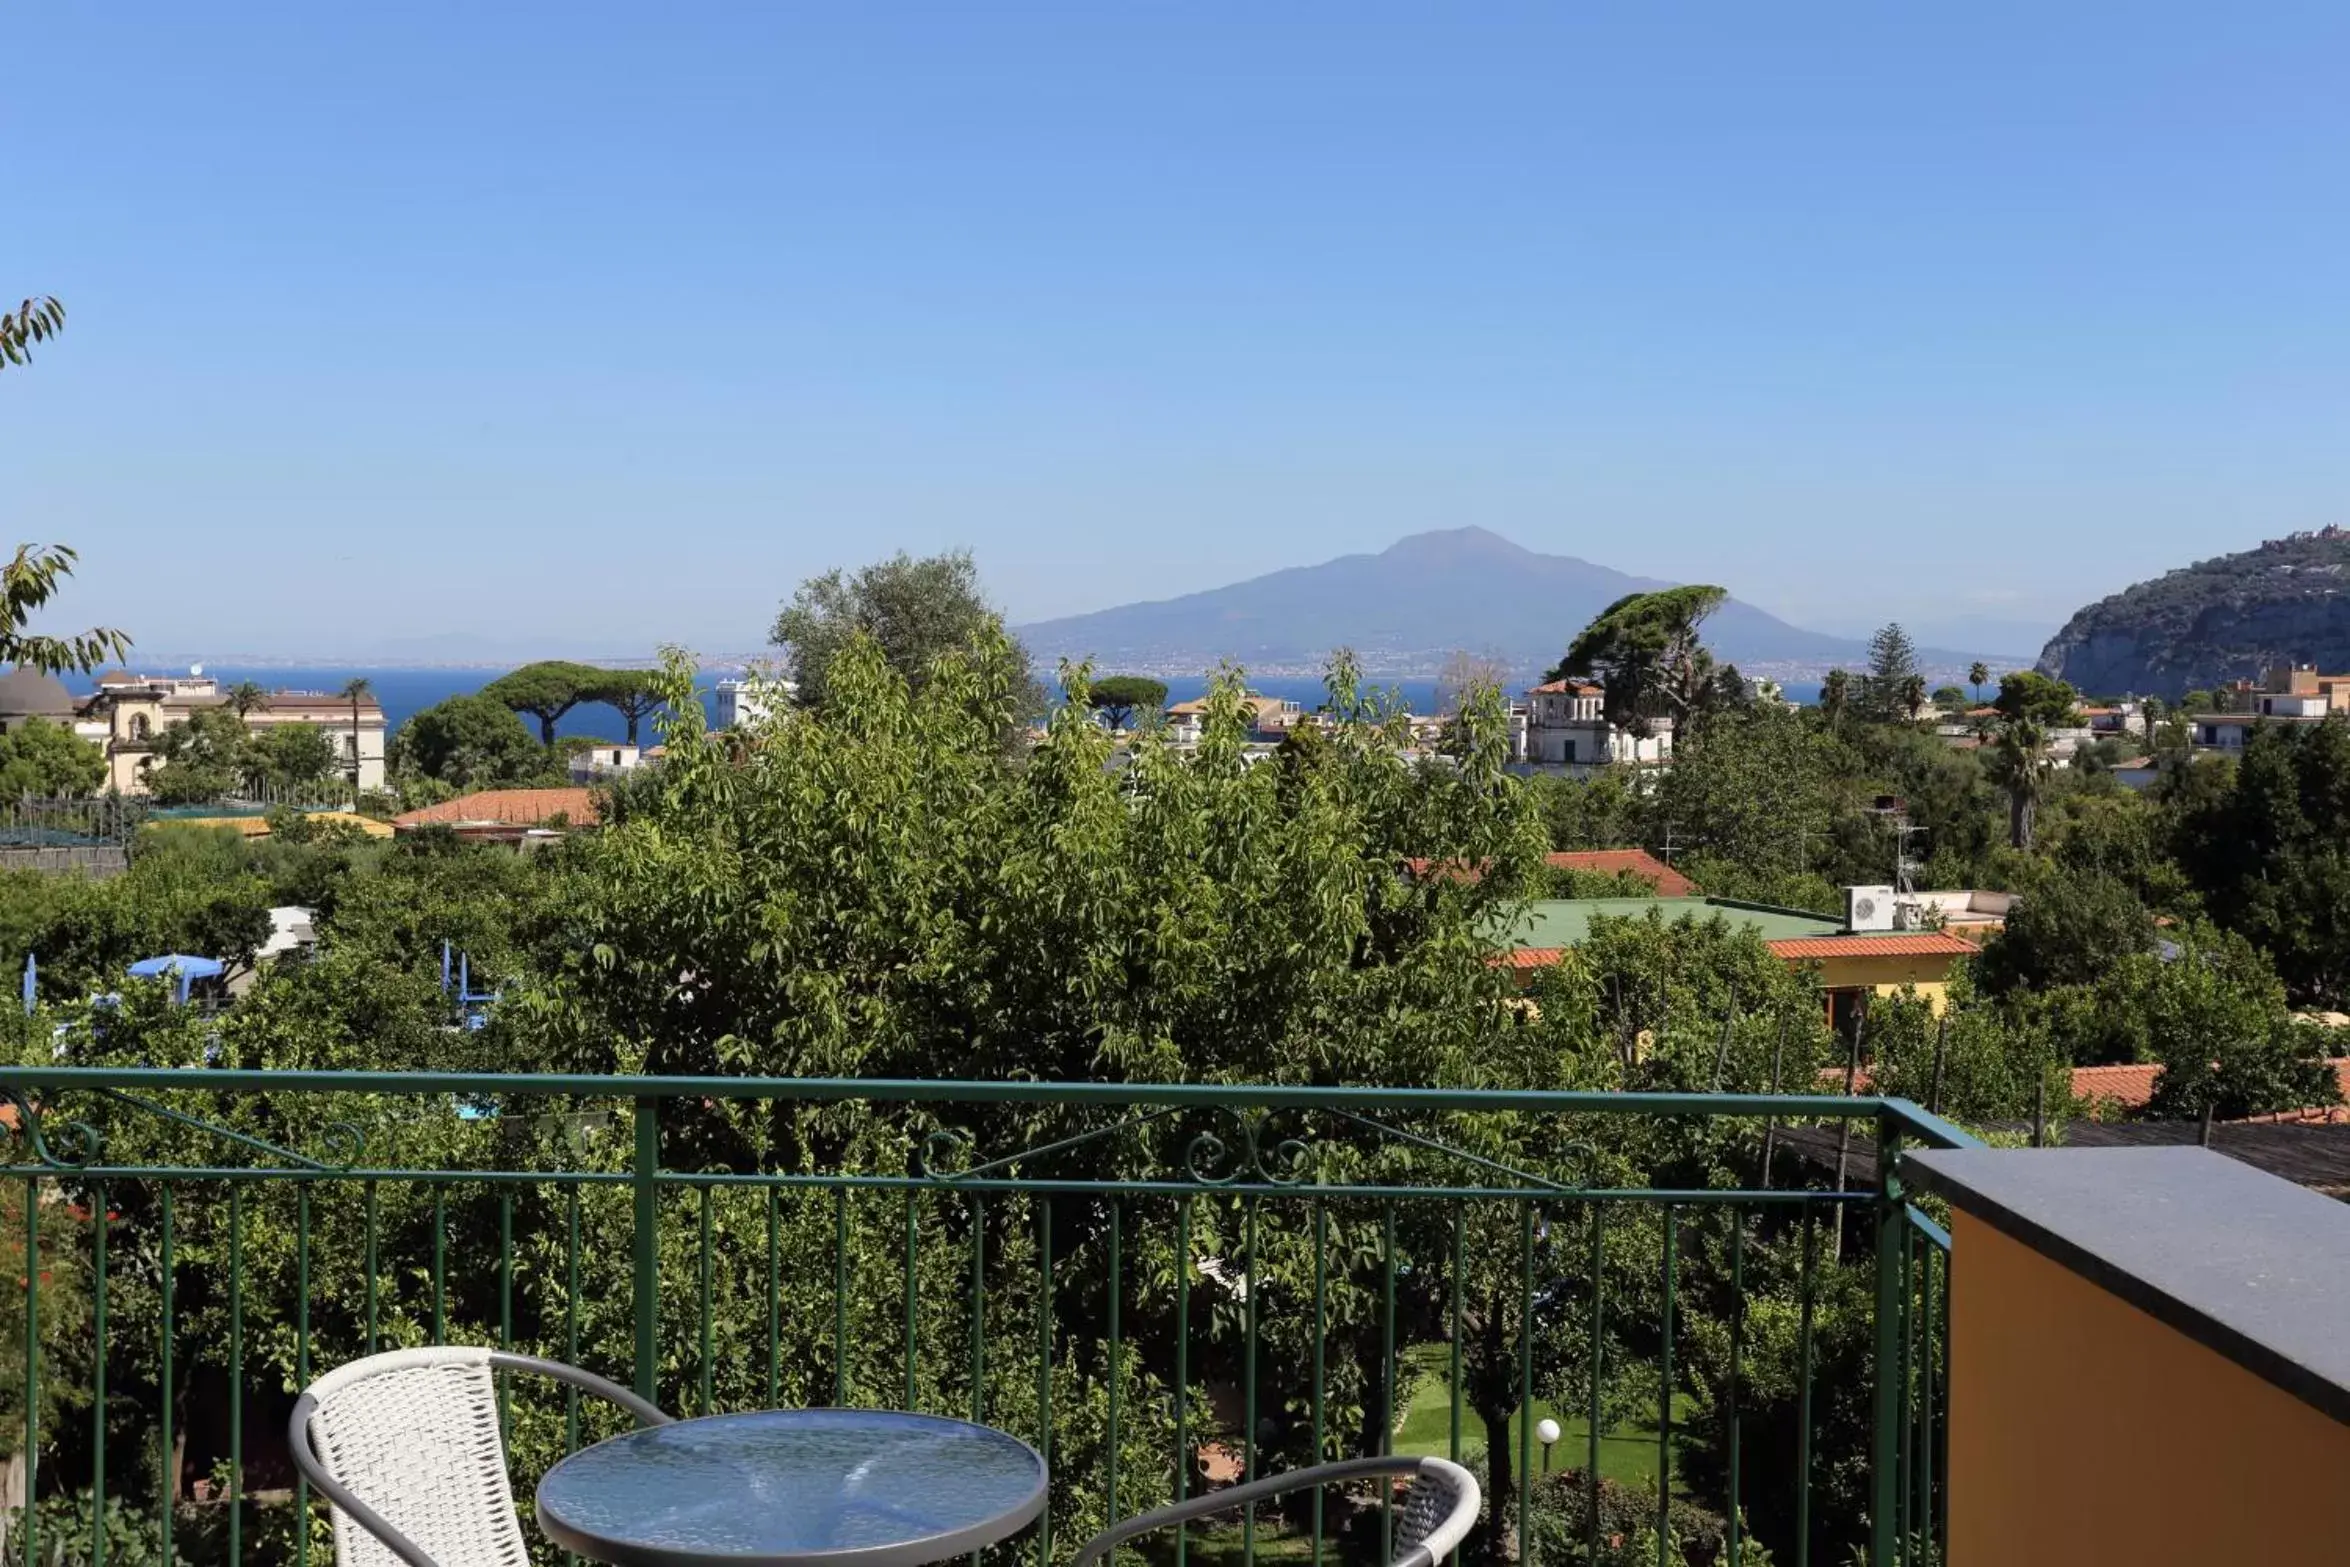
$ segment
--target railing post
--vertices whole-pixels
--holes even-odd
[[[1874,1385],[1868,1559],[1870,1567],[1895,1567],[1900,1551],[1897,1517],[1900,1497],[1899,1448],[1906,1390],[1899,1383],[1903,1278],[1901,1263],[1902,1226],[1907,1222],[1898,1169],[1902,1126],[1893,1115],[1880,1113],[1878,1123],[1876,1223],[1875,1240],[1875,1310]]]
[[[645,1096],[632,1101],[635,1138],[632,1180],[634,1203],[633,1242],[633,1303],[635,1334],[635,1391],[645,1400],[657,1403],[658,1197],[659,1148],[658,1097]]]

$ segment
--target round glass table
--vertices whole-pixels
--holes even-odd
[[[582,1450],[547,1470],[536,1491],[538,1524],[549,1539],[567,1551],[619,1567],[906,1567],[941,1562],[1002,1540],[1034,1521],[1047,1503],[1045,1460],[1024,1441],[984,1426],[947,1418],[889,1411],[802,1409],[713,1416],[631,1431]]]

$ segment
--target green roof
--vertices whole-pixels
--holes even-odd
[[[1588,936],[1592,921],[1599,917],[1644,918],[1654,911],[1664,920],[1721,918],[1734,926],[1754,929],[1764,940],[1839,935],[1847,928],[1842,920],[1811,913],[1706,897],[1658,897],[1543,900],[1532,903],[1516,927],[1508,944],[1513,949],[1545,949],[1577,946]]]

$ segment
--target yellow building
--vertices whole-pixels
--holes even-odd
[[[1646,918],[1652,911],[1664,920],[1717,918],[1760,934],[1772,952],[1790,966],[1815,972],[1829,1021],[1842,1024],[1865,996],[1913,989],[1939,1013],[1945,1006],[1950,978],[1957,965],[1976,954],[1977,946],[1945,931],[1857,931],[1829,916],[1719,898],[1693,897],[1546,900],[1535,902],[1512,935],[1506,959],[1525,985],[1587,937],[1594,918]]]
[[[107,788],[126,794],[147,793],[147,774],[157,761],[157,742],[167,729],[186,722],[196,710],[229,706],[229,697],[212,677],[193,672],[185,676],[148,677],[111,670],[96,679],[97,690],[80,704],[84,722],[99,733],[108,768]],[[267,693],[241,719],[248,733],[259,735],[281,725],[307,725],[320,729],[336,749],[341,777],[349,779],[356,761],[358,788],[375,791],[384,787],[387,728],[385,713],[372,696],[357,703],[328,693],[279,691]]]

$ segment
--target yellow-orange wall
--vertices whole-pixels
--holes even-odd
[[[1950,1567],[2222,1567],[2310,1567],[2350,1563],[2350,1428],[1984,1223],[1961,1212],[1954,1229],[1948,1469]]]
[[[1893,993],[1912,985],[1920,997],[1928,1000],[1934,1013],[1939,1015],[1946,1006],[1949,974],[1959,959],[1943,953],[1920,956],[1869,957],[1834,957],[1816,960],[1821,987],[1827,989],[1856,989],[1866,987],[1881,995]]]

